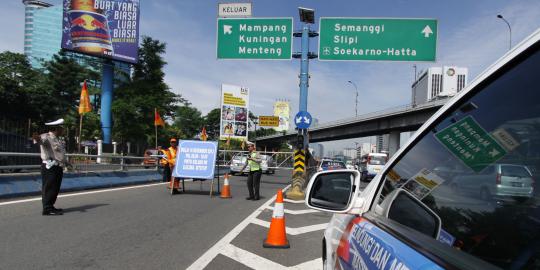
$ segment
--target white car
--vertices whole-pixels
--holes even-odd
[[[311,178],[306,190],[306,203],[310,208],[335,213],[323,235],[321,251],[325,269],[540,269],[540,201],[536,172],[540,166],[540,75],[540,29],[510,51],[461,91],[428,120],[402,148],[395,153],[384,167],[364,189],[361,185],[360,172],[353,170],[320,171]],[[492,196],[479,196],[483,186],[469,184],[472,181],[493,183],[493,188],[488,190]],[[501,165],[513,170],[508,177],[494,169]],[[455,192],[453,185],[475,192]],[[504,193],[505,203],[499,203],[495,195]]]

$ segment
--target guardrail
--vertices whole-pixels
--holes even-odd
[[[159,157],[153,157],[126,156],[111,154],[94,155],[84,154],[66,154],[68,161],[72,166],[72,171],[77,172],[108,171],[126,171],[132,169],[148,169],[159,170]],[[271,152],[261,151],[260,154],[271,156],[275,166],[267,166],[271,169],[292,169],[293,157],[293,152]],[[241,154],[247,154],[249,151],[220,150],[217,160],[217,165],[222,168],[229,168],[234,157]],[[38,171],[41,167],[41,163],[35,160],[34,164],[24,164],[0,165],[0,172],[5,171],[11,171],[24,169]],[[35,153],[0,152],[0,158],[5,157],[33,157],[39,160],[40,154]]]

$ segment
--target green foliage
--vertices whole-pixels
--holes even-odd
[[[204,125],[206,128],[207,133],[209,137],[208,139],[211,140],[217,140],[219,136],[220,130],[221,112],[220,108],[216,108],[212,110],[204,117]]]
[[[133,78],[125,83],[115,90],[115,95],[113,105],[114,132],[113,137],[120,142],[129,141],[153,146],[155,142],[154,117],[154,109],[156,108],[164,120],[170,119],[174,118],[178,106],[176,104],[186,101],[181,96],[173,93],[164,81],[164,74],[163,69],[166,64],[162,56],[165,52],[166,48],[166,44],[146,36],[143,36],[139,53],[139,63],[134,66]],[[182,131],[174,127],[158,128],[158,144],[163,144],[168,145],[168,140],[171,136],[178,137],[182,135]]]
[[[195,137],[202,129],[204,122],[204,118],[203,120],[202,113],[196,108],[191,106],[190,102],[185,102],[180,106],[179,106],[176,112],[175,126],[181,130],[183,135],[185,139],[191,139]]]

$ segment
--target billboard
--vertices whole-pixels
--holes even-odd
[[[245,87],[230,85],[226,84],[222,84],[221,120],[220,123],[220,139],[227,139],[227,138],[247,140],[248,133],[249,89]]]
[[[138,59],[139,15],[139,0],[64,0],[63,7],[63,16],[62,39],[61,48],[81,53],[131,63],[137,63]]]
[[[288,101],[276,101],[274,104],[274,116],[278,116],[279,118],[279,126],[275,128],[274,129],[279,132],[283,131],[287,131],[289,130],[290,118],[290,106]]]

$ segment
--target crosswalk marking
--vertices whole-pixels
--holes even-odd
[[[327,229],[326,228],[328,225],[328,223],[322,223],[324,224],[319,224],[300,227],[296,228],[286,227],[286,233],[290,235],[298,235],[311,232]],[[251,223],[259,225],[268,228],[270,227],[270,222],[264,221],[257,218],[254,218]]]
[[[298,215],[306,214],[319,212],[319,211],[311,209],[303,210],[291,210],[285,209],[285,213],[287,214]],[[268,205],[267,209],[273,210],[274,208],[275,207],[269,206]]]

